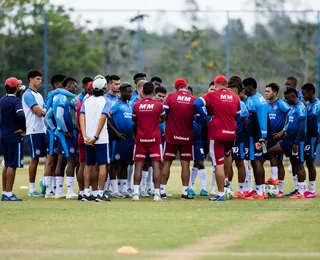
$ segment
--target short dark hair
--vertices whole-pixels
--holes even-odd
[[[240,94],[241,90],[242,92],[242,88],[239,84],[235,83],[230,83],[232,84],[229,83],[227,87],[228,88],[236,88]]]
[[[55,84],[59,82],[63,82],[66,77],[65,75],[60,74],[57,74],[53,75],[50,81],[52,86],[53,88]]]
[[[90,77],[84,77],[82,80],[82,84],[84,85],[89,83],[94,80]]]
[[[250,86],[254,88],[255,89],[257,89],[257,83],[255,79],[253,78],[247,78],[243,80],[242,83],[245,87],[246,86],[250,87]]]
[[[309,92],[310,91],[312,91],[312,94],[315,94],[315,89],[314,85],[310,83],[308,83],[304,84],[301,88],[301,89]]]
[[[133,80],[137,80],[135,79],[146,77],[146,74],[142,73],[137,73],[133,76]]]
[[[298,97],[298,93],[296,89],[294,88],[291,88],[287,89],[284,93],[284,95],[289,95],[287,94],[295,93],[296,97]]]
[[[30,78],[34,78],[39,76],[42,77],[43,75],[43,74],[40,70],[34,69],[33,69],[29,71],[27,75],[29,82],[30,80]]]
[[[231,76],[228,81],[228,85],[229,84],[235,83],[240,85],[242,84],[242,80],[240,76],[234,75],[235,76]]]
[[[162,79],[156,76],[155,76],[151,78],[150,82],[158,81],[158,82],[162,83]]]
[[[75,79],[71,77],[68,77],[64,79],[63,83],[63,87],[66,87],[70,81],[73,81],[77,83],[76,79]]]
[[[93,96],[97,97],[102,96],[105,94],[104,90],[102,89],[96,89],[98,90],[94,89],[93,90]]]
[[[159,93],[163,93],[167,94],[167,89],[166,88],[162,86],[158,86],[158,88],[157,86],[155,90],[156,94]]]
[[[9,85],[5,85],[5,89],[7,94],[11,94],[15,93],[15,92],[17,89],[17,87],[10,87]]]
[[[298,81],[297,78],[296,78],[292,76],[290,77],[288,77],[287,80],[289,80],[293,81],[297,84]]]
[[[278,85],[275,83],[271,83],[267,85],[266,88],[269,87],[273,90],[272,91],[279,93],[279,89],[280,89]]]
[[[109,75],[106,75],[105,78],[108,82]]]
[[[193,93],[193,88],[190,86],[188,86],[188,90],[191,91],[192,95]]]
[[[154,91],[154,85],[150,82],[146,82],[145,84],[144,82],[143,89],[143,93],[146,95],[151,95]]]
[[[115,80],[118,81],[116,80],[120,80],[120,77],[116,75],[112,75],[108,76],[107,82],[108,84]]]
[[[132,85],[130,83],[126,82],[122,83],[120,85],[120,91],[124,91],[127,87],[131,87],[132,89]]]
[[[210,83],[208,87],[209,89],[210,87],[215,85],[214,81],[210,82]]]

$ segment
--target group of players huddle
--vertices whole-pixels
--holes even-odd
[[[18,98],[22,93],[21,81],[11,77],[5,83],[7,95],[0,100],[1,116],[1,144],[5,161],[2,180],[3,186],[2,201],[22,201],[12,191],[15,169],[23,166],[23,157],[22,146],[24,137],[27,142],[31,158],[29,169],[29,197],[36,197],[77,199],[83,201],[110,201],[110,197],[119,198],[131,197],[135,202],[142,197],[153,196],[154,201],[160,201],[170,196],[166,191],[171,165],[179,150],[181,166],[182,194],[180,199],[191,200],[195,194],[194,188],[195,178],[199,175],[201,187],[200,196],[207,196],[205,158],[209,157],[212,162],[212,173],[210,194],[214,194],[210,201],[225,201],[225,187],[231,187],[233,174],[232,162],[234,161],[238,171],[238,191],[233,195],[234,199],[261,200],[266,199],[265,184],[277,185],[279,190],[278,198],[284,197],[284,177],[283,154],[289,157],[296,187],[288,196],[293,199],[306,198],[316,198],[315,187],[316,172],[315,165],[315,157],[320,131],[320,102],[315,95],[315,87],[309,83],[302,86],[301,92],[297,92],[297,80],[290,76],[286,81],[285,101],[278,98],[279,86],[273,82],[265,87],[265,99],[257,90],[257,81],[252,78],[243,79],[233,75],[229,80],[223,76],[218,76],[209,86],[208,92],[200,98],[193,97],[193,90],[183,78],[177,79],[174,84],[175,92],[168,95],[160,77],[154,77],[147,81],[145,73],[136,73],[133,78],[136,90],[127,82],[121,83],[118,75],[97,76],[93,79],[86,76],[82,81],[82,92],[76,96],[77,81],[73,78],[58,74],[54,75],[51,79],[53,90],[49,92],[46,102],[38,91],[42,82],[42,72],[32,69],[28,74],[29,87],[22,96],[22,101]],[[41,190],[38,194],[35,188],[35,182],[39,158],[46,156],[44,178],[39,181]],[[272,175],[266,182],[264,166],[266,160],[270,161]],[[304,160],[309,171],[309,187],[307,191]],[[74,178],[76,172],[79,190],[78,195],[74,190]],[[64,195],[63,188],[65,172],[68,192]],[[255,180],[255,186],[252,190],[252,172]],[[190,160],[194,163],[190,174]],[[216,183],[218,188],[217,195],[214,189]],[[133,190],[131,185],[133,174]],[[11,110],[14,116],[9,116]]]

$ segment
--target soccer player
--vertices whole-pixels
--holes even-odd
[[[88,92],[88,87],[89,83],[93,81],[93,79],[89,77],[84,77],[82,80],[82,87],[83,89],[80,94],[77,95],[79,96],[77,96],[79,100],[79,102],[82,102],[87,94]]]
[[[61,94],[53,96],[53,101],[52,105],[54,117],[57,125],[55,132],[55,134],[59,151],[67,161],[67,167],[66,169],[68,192],[66,197],[63,192],[63,187],[64,171],[57,167],[56,172],[56,177],[57,187],[55,197],[57,199],[63,198],[72,199],[77,199],[78,195],[74,191],[74,173],[77,162],[76,145],[73,133],[74,127],[73,121],[71,115],[69,102],[66,96]],[[72,78],[66,78],[63,82],[64,89],[74,94],[76,90],[77,81]]]
[[[103,188],[106,182],[107,168],[106,164],[109,164],[109,143],[107,127],[107,117],[110,111],[110,107],[111,103],[104,97],[104,88],[106,81],[105,79],[96,79],[93,83],[93,96],[91,96],[85,100],[81,108],[80,122],[82,134],[86,146],[85,159],[86,160],[84,174],[84,193],[81,200],[86,201],[95,200],[96,202],[100,202],[111,201],[107,196],[103,194]],[[90,177],[92,169],[96,164],[99,168],[99,172],[98,183],[99,191],[93,190],[91,195],[89,190],[90,181]]]
[[[212,82],[210,82],[208,90],[208,92],[212,92],[216,91],[215,84],[213,80]]]
[[[285,82],[285,85],[286,89],[292,88],[296,89],[298,94],[298,97],[299,101],[303,101],[303,97],[301,92],[297,90],[297,86],[298,81],[297,80],[296,78],[291,76],[292,77],[288,77]]]
[[[236,115],[241,113],[240,106],[240,101],[238,96],[226,89],[227,85],[227,79],[223,76],[217,76],[214,81],[215,83],[216,91],[205,94],[204,96],[199,98],[195,101],[194,105],[198,113],[206,119],[208,123],[208,138],[209,140],[212,163],[215,167],[215,171],[218,189],[218,195],[208,200],[213,201],[225,201],[224,190],[224,186],[226,174],[224,168],[229,169],[231,162],[231,153],[232,147],[236,138]],[[207,114],[203,109],[204,105],[207,109]]]
[[[111,107],[112,119],[112,123],[108,123],[108,127],[110,128],[114,135],[112,140],[110,174],[110,180],[112,188],[112,196],[116,198],[123,198],[125,197],[121,192],[125,193],[127,190],[127,172],[128,164],[132,161],[133,155],[133,137],[132,128],[133,124],[132,119],[132,109],[128,102],[130,100],[132,93],[132,86],[128,83],[122,83],[120,86],[120,99]],[[121,190],[118,189],[117,175],[119,178],[121,186],[120,185]]]
[[[240,101],[240,105],[241,111],[240,115],[237,118],[236,139],[234,144],[232,148],[232,158],[235,162],[238,172],[238,192],[234,194],[233,199],[245,199],[244,192],[245,192],[244,188],[245,184],[246,172],[244,163],[245,153],[245,144],[247,137],[246,132],[247,132],[246,128],[248,120],[249,113],[244,102]],[[228,89],[237,95],[239,95],[242,90],[241,85],[236,83],[228,84]],[[229,178],[233,176],[232,164],[229,169],[231,176],[229,174]]]
[[[16,195],[12,193],[16,172],[16,168],[23,168],[23,137],[26,131],[26,121],[21,100],[15,96],[19,91],[19,87],[22,83],[22,81],[12,77],[5,80],[5,85],[6,95],[0,99],[0,136],[1,146],[4,157],[5,164],[2,173],[2,191],[3,189],[1,200],[4,201],[22,201],[22,199],[17,197]]]
[[[250,115],[251,127],[250,142],[247,146],[249,149],[249,158],[251,162],[255,179],[256,185],[256,190],[251,192],[247,194],[245,199],[252,200],[262,200],[267,197],[265,190],[265,171],[262,163],[263,161],[262,157],[266,149],[263,148],[267,135],[268,108],[267,103],[264,98],[261,94],[257,92],[257,83],[255,79],[251,78],[246,78],[242,83],[244,90],[246,96],[248,97],[246,103]]]
[[[291,110],[288,114],[288,122],[285,127],[286,131],[286,136],[279,142],[276,145],[269,149],[269,152],[274,156],[281,153],[285,153],[289,157],[292,166],[293,174],[298,176],[298,192],[288,198],[295,199],[300,199],[304,198],[304,193],[306,189],[305,184],[306,175],[305,170],[303,166],[304,160],[304,148],[306,133],[306,125],[307,111],[303,103],[299,101],[297,91],[293,88],[288,88],[284,94],[288,104],[292,106]]]
[[[194,141],[193,146],[194,164],[192,168],[189,181],[188,194],[191,196],[195,196],[196,194],[194,190],[194,184],[197,176],[199,175],[201,188],[200,192],[200,196],[208,196],[208,192],[206,190],[206,170],[204,165],[204,161],[205,157],[204,152],[202,140],[202,125],[204,124],[201,122],[206,120],[198,120],[194,119],[193,125]],[[188,86],[188,91],[190,95],[193,95],[193,90],[191,86]]]
[[[305,198],[316,198],[316,194],[315,190],[316,186],[316,178],[315,157],[317,149],[317,145],[320,139],[320,100],[316,98],[315,89],[314,85],[308,83],[302,86],[302,92],[303,98],[306,102],[307,113],[307,137],[305,147],[305,154],[306,164],[308,169],[309,175],[309,190],[304,193]]]
[[[160,77],[154,76],[156,77],[152,77],[150,81],[154,86],[156,88],[160,86],[161,86],[162,82],[162,79]]]
[[[35,186],[35,182],[39,158],[46,156],[46,149],[45,134],[46,128],[44,124],[44,117],[46,114],[46,110],[44,102],[42,95],[38,91],[42,82],[42,73],[38,70],[30,70],[27,76],[29,83],[29,88],[25,92],[22,97],[22,104],[26,119],[26,138],[31,158],[29,166],[29,191],[28,195],[31,197],[37,197],[44,196],[36,191]]]
[[[277,97],[279,91],[279,87],[276,83],[271,83],[266,86],[265,91],[265,95],[268,102],[268,118],[269,116],[268,124],[267,145],[267,149],[269,149],[275,145],[278,141],[278,133],[284,128],[286,121],[287,115],[291,109],[289,105],[285,102]],[[268,153],[265,159],[270,159],[271,169],[272,176],[266,182],[266,184],[275,185],[279,185],[279,192],[278,197],[284,197],[283,191],[284,185],[285,170],[282,161],[284,157],[279,155],[272,158]]]
[[[105,95],[105,97],[109,99],[111,102],[111,106],[112,106],[119,100],[120,86],[120,77],[116,75],[110,75],[108,78],[107,82],[109,90],[108,91]]]
[[[156,86],[155,93],[155,100],[159,101],[159,102],[163,103],[163,101],[164,101],[167,94],[167,89],[165,87],[161,86],[157,87]]]
[[[136,131],[134,153],[135,168],[134,179],[134,190],[132,200],[136,201],[139,200],[139,190],[143,169],[147,155],[150,157],[152,164],[153,171],[154,193],[154,201],[161,201],[160,190],[160,161],[162,161],[162,146],[161,135],[158,121],[163,122],[165,118],[165,113],[162,104],[152,99],[154,92],[154,86],[150,81],[143,84],[143,91],[144,99],[134,104],[132,119],[136,126]]]
[[[142,73],[136,73],[133,78],[135,85],[137,85],[140,80],[146,80],[146,74]],[[133,100],[137,98],[138,94],[137,90],[133,91],[132,95],[131,100]]]
[[[181,167],[182,193],[181,199],[189,200],[194,198],[188,195],[188,187],[190,175],[190,161],[193,160],[192,152],[193,138],[193,118],[195,111],[193,104],[196,98],[192,96],[188,93],[188,84],[184,79],[180,78],[174,82],[175,93],[169,94],[164,103],[164,107],[167,114],[167,118],[165,132],[164,157],[163,165],[161,173],[160,192],[162,198],[167,198],[166,191],[166,186],[170,173],[170,168],[173,160],[175,159],[177,151],[179,150]]]

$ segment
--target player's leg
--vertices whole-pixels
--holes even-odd
[[[91,175],[92,170],[96,163],[96,159],[94,146],[85,145],[85,166],[83,174],[84,191],[81,201],[90,201],[91,199],[91,193],[90,189]]]
[[[4,166],[2,172],[2,195],[1,200],[3,200],[5,199],[6,187],[6,182],[7,170],[8,152],[8,148],[6,143],[1,142],[1,148],[4,158]]]
[[[148,176],[149,175],[149,171],[148,170],[150,165],[149,161],[148,163],[145,162],[143,166],[142,173],[142,175],[140,185],[140,196],[143,197],[149,197],[149,194],[148,194],[146,189]]]
[[[194,190],[194,185],[196,178],[198,175],[198,170],[199,172],[197,161],[195,160],[193,164],[193,166],[191,170],[189,181],[188,188],[188,195],[193,196],[197,195],[196,194]],[[196,154],[196,151],[194,151],[194,154]]]
[[[206,191],[207,177],[207,173],[204,164],[204,160],[199,160],[201,161],[197,161],[198,169],[199,169],[198,174],[200,181],[200,188],[201,188],[200,192],[200,196],[207,196],[209,195],[207,189]]]
[[[53,191],[53,185],[52,187],[53,182],[53,178],[55,178],[54,174],[57,163],[57,156],[49,155],[48,153],[47,157],[46,166],[44,176],[45,183],[46,187],[45,192],[45,198],[54,198],[55,196],[54,192]]]
[[[315,157],[317,148],[318,140],[317,138],[312,138],[308,137],[307,140],[305,147],[305,151],[306,165],[308,169],[309,179],[309,187],[308,191],[305,192],[305,197],[308,198],[316,198],[315,187],[316,189],[316,176]]]
[[[119,187],[117,177],[118,176],[120,177],[121,168],[122,164],[126,162],[127,155],[127,151],[128,147],[126,143],[120,141],[116,141],[114,140],[112,144],[112,152],[110,168],[110,182],[112,189],[112,197],[117,198],[124,198],[125,196],[119,192]]]
[[[160,173],[161,175],[160,168],[160,163],[163,159],[162,152],[162,144],[158,145],[155,145],[148,148],[148,152],[151,159],[151,161],[153,172],[154,192],[154,196],[153,200],[156,201],[161,201],[160,188]]]
[[[134,182],[133,195],[132,200],[137,201],[139,200],[140,189],[140,185],[142,177],[142,172],[144,164],[144,161],[141,160],[141,158],[139,158],[139,162],[136,158],[135,160],[134,177]]]
[[[154,191],[153,176],[153,170],[152,163],[151,163],[148,169],[147,187],[147,194],[148,192],[149,196],[153,196],[154,195]],[[160,163],[159,166],[160,168]]]
[[[186,200],[193,199],[193,197],[192,196],[188,196],[188,187],[190,176],[190,161],[194,160],[193,151],[192,145],[183,145],[185,146],[180,146],[178,147],[180,156],[181,172],[182,188],[182,192],[181,199],[188,199]]]

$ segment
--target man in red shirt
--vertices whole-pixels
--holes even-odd
[[[218,196],[208,199],[214,201],[221,201],[225,200],[224,193],[224,181],[225,179],[224,164],[229,164],[230,160],[231,150],[236,137],[236,125],[237,127],[236,118],[237,114],[240,114],[240,101],[238,96],[227,90],[227,79],[223,76],[218,76],[214,81],[216,87],[216,91],[205,94],[204,96],[199,98],[195,101],[194,106],[198,113],[207,118],[208,124],[208,138],[210,142],[209,148],[213,165],[216,166],[216,177],[218,189]],[[203,106],[205,106],[208,114],[204,113]]]
[[[136,126],[136,132],[134,152],[135,169],[134,176],[134,191],[132,200],[137,201],[139,200],[139,193],[140,185],[144,163],[148,154],[152,162],[153,174],[153,178],[155,189],[154,201],[161,201],[160,190],[160,161],[162,161],[162,144],[159,123],[164,121],[165,117],[163,106],[160,102],[152,99],[155,90],[154,86],[150,81],[143,84],[143,91],[144,99],[134,104],[133,110],[132,119]]]
[[[188,84],[184,79],[180,78],[175,81],[174,86],[177,92],[168,95],[168,96],[164,103],[164,107],[167,114],[167,118],[165,130],[164,159],[161,175],[160,193],[162,198],[167,198],[165,190],[167,182],[169,177],[171,165],[176,156],[178,150],[180,154],[180,160],[182,169],[181,174],[182,184],[183,186],[181,199],[192,199],[194,198],[188,195],[188,187],[190,172],[189,166],[192,159],[193,161],[193,151],[192,147],[193,143],[193,123],[194,115],[196,112],[193,104],[196,98],[188,93]]]

